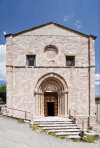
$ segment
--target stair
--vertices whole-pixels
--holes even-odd
[[[73,121],[72,120],[68,118],[56,117],[46,117],[44,118],[37,119],[33,122],[36,124],[38,124],[38,127],[42,127],[42,129],[47,130],[48,130],[49,133],[53,133],[52,132],[56,134],[58,136],[67,136],[67,138],[79,138],[80,140],[79,132],[80,134],[80,127],[79,129],[78,124],[73,124]]]

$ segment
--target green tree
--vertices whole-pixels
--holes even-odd
[[[1,97],[3,101],[6,101],[6,84],[3,85],[2,83],[0,86],[0,99]]]

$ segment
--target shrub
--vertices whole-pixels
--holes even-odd
[[[0,101],[2,101],[2,98],[0,98]]]
[[[89,130],[93,130],[91,129],[94,127],[90,126],[88,128]]]
[[[82,137],[84,137],[84,131],[81,131],[79,135]]]
[[[6,85],[4,84],[3,86],[1,83],[0,88],[0,98],[2,98],[2,101],[6,101]]]
[[[69,119],[73,119],[73,116],[70,115]]]

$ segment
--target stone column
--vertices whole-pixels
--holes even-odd
[[[40,116],[40,95],[38,95],[38,116]]]
[[[60,114],[59,115],[60,111],[59,108],[60,110],[60,105],[59,100],[60,102],[60,97],[58,93],[58,117]]]
[[[36,115],[36,95],[34,93],[34,118]]]
[[[62,96],[63,95],[59,94],[60,98],[59,96],[60,102],[60,116],[62,116]]]
[[[40,97],[40,117],[41,115],[41,107],[42,109],[41,102],[41,94]]]
[[[64,95],[63,93],[61,99],[62,97],[62,108],[61,106],[62,111],[60,112],[62,112],[62,116],[63,116],[66,114],[64,113],[65,109],[65,102],[64,104],[65,100]]]
[[[67,94],[65,94],[65,117],[67,117]]]
[[[35,116],[40,117],[44,117],[44,93],[42,92],[35,92]]]
[[[43,117],[43,106],[44,108],[43,103],[43,99],[44,97],[42,93],[40,96],[40,116]]]
[[[44,117],[44,94],[45,93],[41,94],[41,116]]]
[[[38,116],[38,94],[37,93],[35,99],[36,99],[35,101],[36,105],[35,103],[35,108],[36,116]]]

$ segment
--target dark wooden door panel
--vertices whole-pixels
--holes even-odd
[[[54,115],[57,116],[58,110],[58,105],[56,101],[54,104]]]

